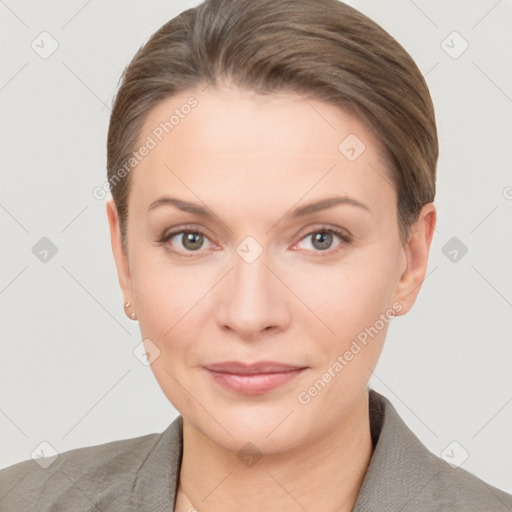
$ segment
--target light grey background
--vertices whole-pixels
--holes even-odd
[[[141,341],[138,325],[125,317],[110,246],[104,201],[93,198],[92,190],[105,182],[105,147],[110,105],[122,71],[142,43],[162,24],[186,8],[197,5],[198,1],[74,1],[48,2],[0,0],[2,62],[0,84],[2,152],[1,161],[0,221],[2,228],[0,292],[2,345],[0,422],[1,442],[0,468],[25,459],[45,440],[59,452],[164,430],[177,414],[159,387],[151,371],[132,354]],[[383,356],[370,384],[390,398],[404,419],[431,451],[459,461],[468,456],[462,466],[495,486],[512,492],[512,345],[510,341],[512,297],[511,263],[512,153],[510,148],[512,119],[511,34],[512,4],[511,0],[396,0],[383,2],[356,0],[350,2],[383,26],[412,54],[428,81],[436,108],[441,147],[437,201],[439,219],[431,253],[428,276],[413,312],[392,322]],[[31,248],[45,236],[59,249],[45,264],[34,255]],[[51,49],[51,37],[59,43],[56,52],[44,59],[37,53]],[[459,246],[446,245],[454,236],[469,249],[463,257]],[[464,39],[470,45],[464,53],[454,58],[464,47]]]

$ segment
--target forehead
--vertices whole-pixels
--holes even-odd
[[[149,112],[139,137],[139,146],[151,139],[152,148],[138,164],[132,176],[132,192],[151,201],[159,194],[178,187],[191,199],[191,191],[209,195],[216,194],[221,200],[229,196],[244,194],[263,201],[275,196],[278,189],[284,198],[296,202],[310,190],[332,192],[333,186],[341,193],[348,192],[365,195],[368,201],[376,194],[394,201],[395,192],[390,181],[380,143],[359,119],[337,107],[293,93],[261,95],[228,87],[217,89],[209,87],[203,90],[191,90],[163,100]]]
[[[367,145],[378,147],[380,143],[366,128],[359,119],[338,107],[294,93],[276,93],[264,95],[227,86],[217,89],[210,86],[203,90],[199,89],[188,91],[161,101],[147,115],[141,135],[153,134],[159,143],[163,137],[169,147],[173,145],[173,151],[203,152],[218,153],[227,156],[242,152],[259,153],[267,151],[290,151],[297,155],[307,153],[321,157],[339,157],[339,144],[352,130]]]

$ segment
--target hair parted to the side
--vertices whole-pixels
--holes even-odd
[[[208,83],[212,86],[228,83],[241,89],[263,94],[290,92],[336,105],[355,115],[370,128],[380,142],[391,165],[391,180],[398,194],[398,222],[402,243],[406,242],[411,224],[415,222],[422,206],[434,200],[438,151],[438,143],[434,109],[427,85],[415,62],[400,44],[376,23],[355,9],[337,0],[207,0],[195,8],[185,11],[162,26],[138,51],[123,73],[113,106],[108,133],[107,152],[108,180],[118,212],[125,248],[131,173],[123,173],[123,180],[116,174],[126,163],[137,148],[138,138],[148,113],[164,99]]]

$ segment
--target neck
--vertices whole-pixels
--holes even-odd
[[[180,473],[180,487],[176,503],[176,512],[185,512],[193,508],[199,512],[259,512],[263,510],[270,512],[286,510],[322,510],[326,512],[352,511],[371,458],[372,450],[368,409],[368,397],[366,393],[344,420],[322,436],[285,452],[266,454],[253,466],[249,469],[242,465],[234,452],[228,451],[209,440],[184,420],[183,425],[183,455]]]

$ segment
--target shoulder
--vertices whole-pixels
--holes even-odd
[[[488,484],[471,473],[460,467],[454,467],[428,450],[407,426],[387,399],[372,390],[370,394],[370,419],[374,441],[374,452],[356,504],[355,512],[398,510],[403,512],[458,511],[498,512],[512,510],[512,496]]]
[[[75,449],[59,454],[53,462],[48,458],[24,461],[0,470],[0,508],[1,512],[21,511],[45,511],[60,506],[64,510],[93,511],[99,504],[102,510],[131,510],[129,504],[134,485],[140,469],[155,450],[164,435],[168,436],[171,430],[175,430],[176,421],[166,431],[129,439],[115,441],[99,445]]]
[[[424,495],[431,496],[444,507],[439,510],[462,510],[487,512],[512,511],[512,495],[505,492],[487,483],[461,467],[453,467],[443,460],[428,452],[430,457],[425,456],[423,460],[429,465],[429,474],[432,475],[430,491]]]

